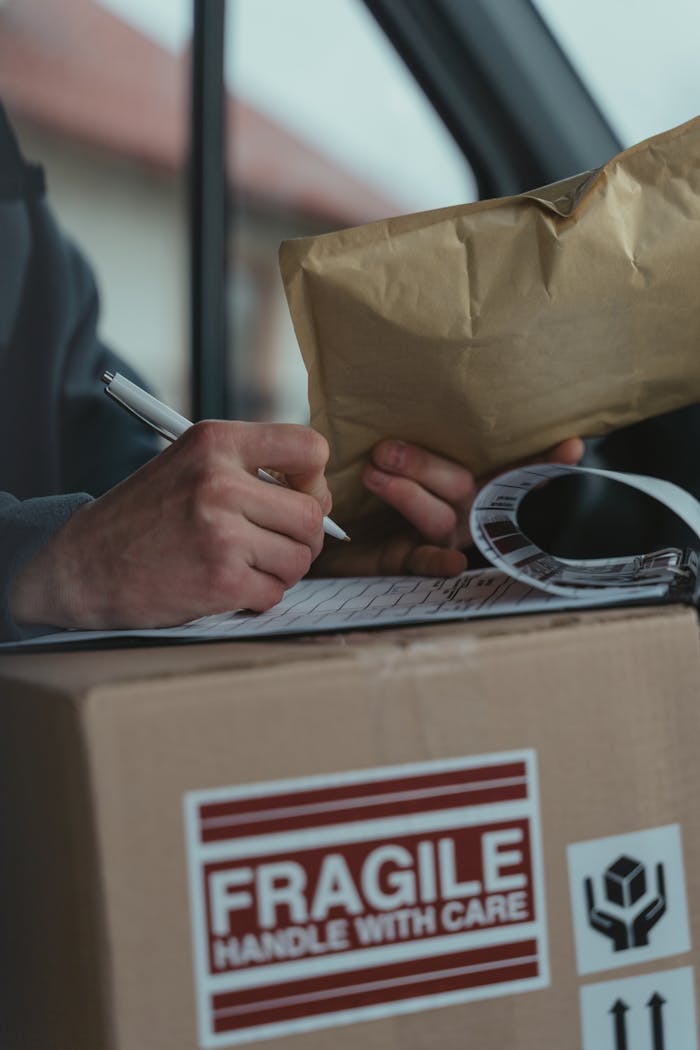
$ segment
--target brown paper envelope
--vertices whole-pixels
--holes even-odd
[[[465,464],[479,475],[544,449],[570,435],[595,435],[700,400],[700,117],[623,152],[600,169],[522,195],[404,216],[320,236],[282,243],[280,265],[296,333],[308,372],[311,424],[330,440],[329,476],[337,520],[352,522],[378,505],[362,486],[361,472],[373,443],[387,435],[418,443]]]

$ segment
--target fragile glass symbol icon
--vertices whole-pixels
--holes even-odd
[[[592,878],[584,878],[584,888],[588,921],[591,927],[611,940],[615,952],[647,945],[649,941],[649,933],[666,912],[667,904],[663,863],[658,863],[655,868],[656,893],[648,900],[646,871],[643,863],[626,855],[622,855],[605,870],[603,880],[607,904],[600,905],[596,904]]]

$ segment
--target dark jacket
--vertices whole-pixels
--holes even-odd
[[[156,439],[139,423],[129,417],[105,397],[100,377],[106,369],[138,378],[100,343],[97,333],[98,299],[92,272],[74,246],[61,234],[45,201],[42,169],[24,162],[4,112],[0,106],[0,640],[16,639],[29,634],[13,621],[8,610],[8,588],[20,568],[81,504],[97,496],[143,464],[157,449]]]

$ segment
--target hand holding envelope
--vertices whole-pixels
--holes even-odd
[[[356,533],[355,520],[369,518],[380,508],[376,486],[370,493],[363,483],[372,448],[388,436],[463,465],[476,478],[554,446],[573,434],[594,435],[700,400],[700,308],[696,278],[700,263],[700,118],[623,152],[599,170],[519,196],[411,215],[281,245],[281,267],[296,332],[308,370],[312,425],[328,439],[331,450],[328,473],[336,515]]]
[[[360,523],[350,547],[327,546],[313,568],[313,574],[392,576],[396,575],[455,576],[467,568],[467,559],[462,549],[472,544],[469,520],[473,500],[487,479],[477,483],[469,470],[460,464],[429,452],[418,446],[384,439],[372,449],[371,458],[363,473],[363,480],[369,491],[377,495],[385,506],[399,513],[388,522],[386,509]],[[576,465],[583,454],[583,442],[577,438],[571,438],[535,457],[537,462]]]

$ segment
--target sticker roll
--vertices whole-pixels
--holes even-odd
[[[620,558],[575,560],[558,558],[540,549],[520,528],[518,520],[519,509],[525,497],[536,488],[558,477],[589,474],[620,483],[649,495],[668,508],[689,526],[700,541],[700,503],[685,490],[669,482],[653,477],[588,468],[549,464],[536,464],[518,468],[498,476],[480,490],[471,509],[470,524],[473,539],[481,554],[497,568],[523,582],[552,594],[583,597],[600,588],[609,598],[634,599],[652,597],[659,584],[670,585],[676,578],[689,574],[684,565],[684,551],[674,548]]]

